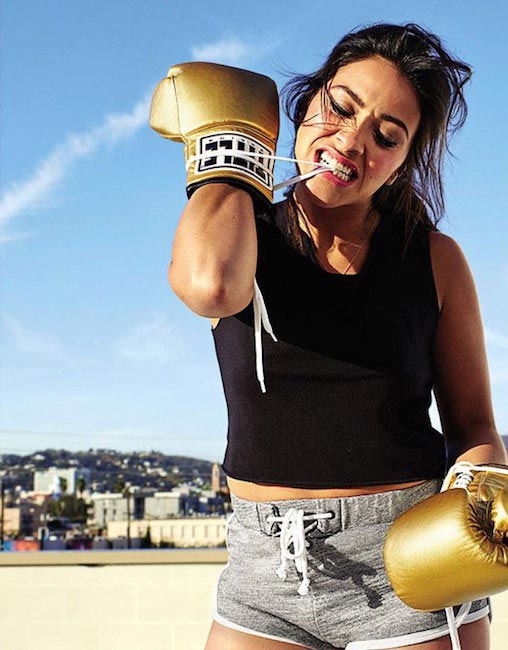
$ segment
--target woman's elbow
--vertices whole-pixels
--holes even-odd
[[[200,316],[211,318],[223,318],[238,313],[248,306],[253,297],[253,285],[242,288],[238,286],[229,286],[220,279],[213,280],[205,278],[202,274],[193,278],[180,278],[170,262],[168,270],[168,280],[173,291],[187,307]]]

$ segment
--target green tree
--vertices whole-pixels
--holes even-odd
[[[86,480],[84,477],[80,476],[77,480],[76,484],[76,488],[78,492],[80,497],[81,497],[87,486]]]
[[[152,548],[151,534],[150,527],[148,525],[142,542],[142,548]]]
[[[86,524],[87,518],[87,506],[83,499],[79,499],[72,495],[63,495],[57,500],[53,500],[48,503],[48,513],[55,517],[63,517],[68,518],[70,522]]]
[[[118,493],[124,493],[126,482],[121,475],[115,478],[115,480],[113,488],[113,492]]]

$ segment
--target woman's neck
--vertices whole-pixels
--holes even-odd
[[[294,193],[294,197],[298,210],[298,217],[300,226],[314,241],[316,246],[321,249],[330,249],[339,243],[361,244],[372,225],[373,220],[377,221],[378,215],[377,210],[370,205],[347,205],[334,208],[323,208],[316,205],[306,198],[303,192],[299,192],[297,187]]]

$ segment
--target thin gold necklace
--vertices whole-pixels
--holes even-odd
[[[363,241],[359,244],[355,244],[351,242],[347,242],[348,244],[359,247],[348,264],[344,271],[337,271],[342,275],[346,275],[349,270],[369,239],[378,220],[377,220],[375,216]],[[301,205],[295,195],[293,195],[294,201],[298,211],[301,215],[306,225],[307,233],[313,241],[313,239],[307,224],[307,218],[303,209]],[[323,269],[326,270],[323,265],[319,259],[316,254],[317,260]]]
[[[358,249],[346,268],[342,273],[342,275],[345,275],[351,267],[357,257],[369,239],[373,231],[375,225],[377,221],[376,217],[374,217],[368,231],[366,236],[360,245]]]

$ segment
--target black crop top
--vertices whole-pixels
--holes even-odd
[[[430,258],[429,237],[422,227],[416,228],[404,257],[404,225],[397,219],[384,214],[372,236],[367,260],[358,275],[329,274],[308,257],[297,252],[287,241],[281,224],[286,217],[287,201],[276,204],[267,214],[257,216],[258,255],[256,277],[277,342],[263,330],[262,337],[266,392],[262,392],[255,373],[254,316],[253,303],[237,314],[220,320],[213,334],[228,410],[228,443],[222,468],[230,477],[254,482],[306,488],[350,487],[385,484],[444,477],[446,461],[443,435],[431,426],[429,412],[433,382],[432,345],[438,319],[438,305]]]

